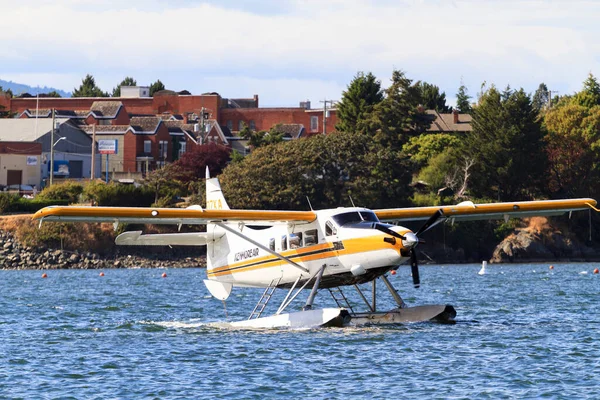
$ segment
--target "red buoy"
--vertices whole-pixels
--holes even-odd
[[[389,273],[391,273],[391,275],[396,275],[396,270],[393,270]]]
[[[553,264],[552,266],[551,264],[549,267],[550,270],[553,270],[554,268]]]
[[[166,272],[165,274],[164,272],[162,275],[162,278],[166,278],[167,276]]]
[[[48,277],[46,273],[43,273],[42,276],[42,278],[47,278]]]
[[[594,274],[598,274],[600,272],[598,268],[595,268],[593,271]]]
[[[99,275],[100,277],[104,277],[104,273],[102,271]]]

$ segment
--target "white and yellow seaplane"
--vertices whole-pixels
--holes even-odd
[[[204,282],[210,294],[225,302],[234,287],[257,287],[266,288],[247,320],[230,323],[233,327],[250,328],[309,327],[418,322],[431,320],[452,323],[457,311],[450,305],[407,306],[385,275],[407,261],[411,264],[414,287],[419,287],[420,281],[415,249],[422,233],[443,221],[511,218],[561,214],[574,211],[595,209],[596,201],[588,198],[578,199],[482,204],[466,202],[451,206],[404,208],[372,210],[360,207],[344,207],[314,211],[279,211],[235,210],[228,207],[217,178],[209,178],[207,169],[206,192],[206,209],[196,205],[186,209],[58,206],[45,207],[33,216],[42,221],[85,222],[101,222],[120,223],[145,224],[206,225],[206,232],[159,234],[144,234],[140,231],[124,232],[116,238],[117,245],[168,245],[207,246],[207,278]],[[394,309],[382,312],[376,309],[376,279],[381,279],[398,306]],[[275,313],[266,317],[262,315],[276,288],[284,288],[289,291]],[[351,286],[355,288],[366,305],[365,312],[354,311],[341,289]],[[318,290],[328,290],[338,307],[333,308],[313,309],[313,303]],[[284,312],[303,290],[311,289],[301,311]],[[388,222],[425,220],[422,227],[415,232]],[[372,281],[372,301],[368,300],[358,285]]]

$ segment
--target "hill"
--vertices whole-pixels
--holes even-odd
[[[23,93],[28,93],[34,96],[39,93],[48,93],[54,91],[58,93],[63,97],[71,97],[71,93],[62,90],[44,86],[44,87],[36,86],[38,87],[33,87],[28,85],[17,83],[11,81],[7,81],[0,79],[0,86],[5,90],[11,90],[15,96],[17,96]]]

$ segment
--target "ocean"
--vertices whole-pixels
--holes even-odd
[[[101,278],[99,270],[0,271],[0,399],[195,399],[216,398],[239,399],[292,398],[321,399],[499,399],[573,399],[600,399],[600,295],[600,275],[592,274],[597,265],[591,263],[557,264],[544,264],[488,265],[486,276],[477,275],[481,265],[430,265],[421,267],[421,289],[412,288],[409,266],[402,266],[390,280],[409,305],[440,303],[454,305],[457,311],[456,324],[419,323],[400,326],[256,331],[227,329],[221,322],[247,318],[263,290],[235,288],[225,305],[209,295],[202,282],[206,274],[205,269],[146,269],[106,270]],[[395,304],[381,284],[378,309],[394,308]],[[320,291],[314,306],[323,307],[335,305],[327,291]],[[279,290],[269,306],[273,313],[286,292]],[[353,304],[361,304],[353,288],[345,290]],[[308,291],[300,297],[305,301]]]

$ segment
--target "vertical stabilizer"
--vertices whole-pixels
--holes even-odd
[[[209,178],[208,168],[207,168],[206,191],[206,209],[217,209],[226,210],[230,209],[223,195],[218,178]]]

